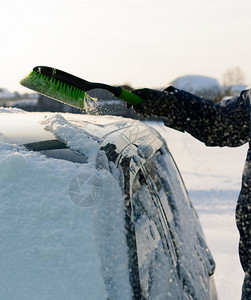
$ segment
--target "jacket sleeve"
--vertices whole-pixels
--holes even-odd
[[[135,107],[136,112],[146,115],[152,114],[161,118],[164,122],[166,126],[176,129],[180,131],[185,131],[209,146],[228,146],[232,147],[239,146],[245,143],[249,140],[250,108],[250,90],[243,91],[238,97],[234,97],[226,101],[222,101],[216,105],[210,100],[206,100],[197,96],[170,86],[161,93],[153,103],[148,100],[143,102]]]

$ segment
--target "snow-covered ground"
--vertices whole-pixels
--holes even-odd
[[[170,84],[179,89],[182,89],[187,91],[191,93],[195,93],[199,91],[208,90],[213,89],[211,90],[219,91],[221,90],[221,86],[218,81],[217,79],[211,77],[198,75],[187,75],[180,77],[171,82]]]
[[[215,278],[219,299],[223,300],[227,299],[236,300],[240,299],[242,283],[244,274],[239,263],[238,250],[238,232],[235,223],[235,216],[234,214],[236,202],[241,184],[241,178],[247,149],[247,145],[236,148],[231,148],[207,147],[186,133],[181,133],[156,123],[148,123],[159,131],[166,140],[170,150],[179,168],[193,203],[198,212],[199,216],[208,244],[216,262],[216,269]]]
[[[0,88],[0,99],[10,99],[15,97],[15,94],[11,93],[6,89],[4,88]]]

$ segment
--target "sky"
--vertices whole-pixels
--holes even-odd
[[[9,0],[0,2],[0,63],[1,67],[0,76],[0,87],[6,88],[11,91],[27,92],[27,89],[20,86],[19,81],[31,71],[34,66],[45,65],[60,69],[90,81],[101,82],[114,85],[129,84],[135,88],[145,87],[154,88],[166,87],[172,80],[184,75],[201,75],[213,77],[222,82],[223,74],[231,68],[239,67],[245,75],[245,83],[251,86],[251,68],[250,64],[251,42],[250,36],[251,20],[251,0],[93,0]]]

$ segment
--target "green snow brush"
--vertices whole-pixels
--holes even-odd
[[[142,102],[144,100],[142,98],[128,91],[121,87],[117,86],[112,86],[100,83],[89,82],[85,80],[70,74],[54,68],[43,66],[38,66],[33,68],[33,71],[26,77],[20,81],[20,84],[26,87],[39,93],[59,101],[81,109],[85,108],[84,107],[84,103],[86,92],[93,89],[98,88],[104,89],[109,91],[116,97],[123,100],[132,105],[136,105]]]

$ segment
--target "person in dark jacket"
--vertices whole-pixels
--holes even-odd
[[[140,96],[145,101],[133,107],[138,114],[148,117],[154,115],[162,119],[165,125],[180,131],[187,132],[208,146],[225,146],[234,147],[242,145],[249,142],[249,147],[242,177],[242,186],[237,203],[236,212],[236,222],[240,234],[239,253],[241,264],[245,274],[242,290],[242,300],[251,300],[251,108],[251,90],[243,90],[240,95],[227,100],[223,100],[215,105],[211,100],[206,100],[190,93],[171,86],[161,92],[160,90],[146,89],[133,90],[132,92]]]

